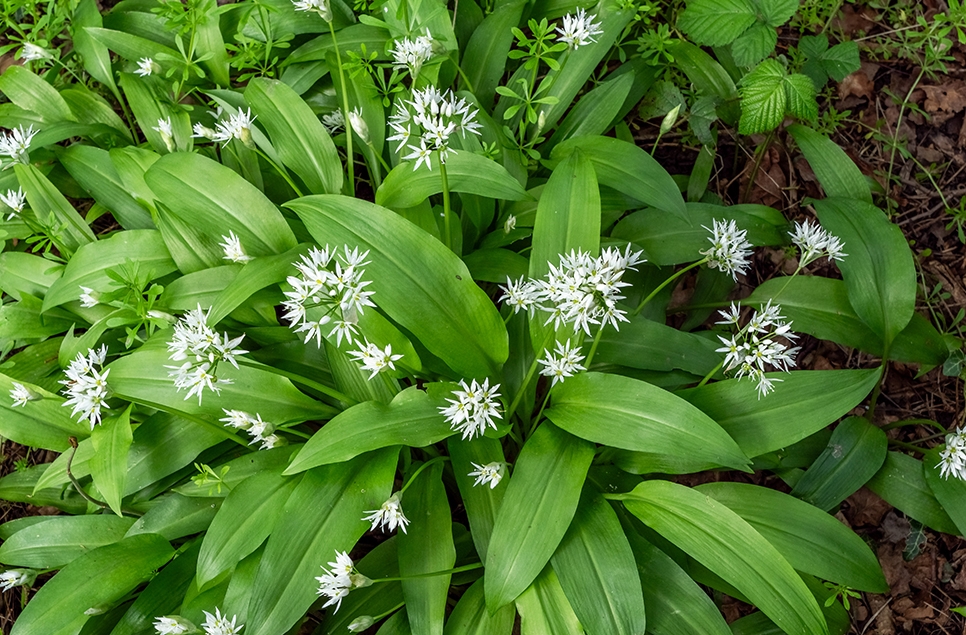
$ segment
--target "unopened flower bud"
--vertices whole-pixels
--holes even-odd
[[[362,141],[368,145],[371,143],[370,139],[368,126],[362,116],[361,110],[357,108],[349,112],[349,120],[353,130]]]
[[[365,615],[357,618],[350,623],[348,627],[348,631],[355,633],[364,631],[374,624],[375,620],[371,616]]]

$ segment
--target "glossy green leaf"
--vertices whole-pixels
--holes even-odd
[[[14,164],[14,171],[27,199],[30,208],[42,222],[47,222],[50,216],[55,225],[63,225],[63,230],[57,232],[54,242],[69,252],[76,252],[79,247],[96,240],[92,230],[59,190],[34,165]]]
[[[334,634],[345,633],[349,625],[358,617],[365,615],[373,616],[390,612],[403,603],[402,587],[399,581],[376,583],[368,587],[356,589],[345,598],[338,612],[328,612],[320,627],[321,633]],[[356,564],[358,570],[371,579],[399,577],[397,536],[392,536],[372,549]]]
[[[337,194],[341,192],[343,180],[342,164],[332,139],[312,110],[291,88],[280,81],[257,77],[249,83],[245,91],[245,98],[257,114],[260,122],[267,130],[282,162],[296,173],[305,182],[310,194]]]
[[[697,43],[705,45],[718,46],[728,44],[737,38],[757,20],[758,8],[751,0],[689,0],[687,7],[678,20],[678,27]]]
[[[45,569],[60,568],[93,549],[120,541],[134,522],[133,518],[124,518],[111,515],[92,515],[88,516],[58,516],[50,518],[39,517],[39,522],[9,536],[0,547],[0,564]]]
[[[887,502],[907,515],[934,530],[953,535],[959,534],[958,527],[943,508],[930,488],[925,476],[923,462],[905,454],[889,451],[886,457],[885,463],[876,475],[867,483],[867,487]]]
[[[791,445],[833,422],[859,404],[870,392],[879,378],[879,369],[862,370],[794,371],[787,373],[770,373],[765,376],[782,380],[768,396],[759,399],[755,382],[748,379],[741,380],[733,379],[679,392],[679,395],[703,411],[725,429],[747,456],[753,457]]]
[[[113,75],[109,50],[104,44],[94,40],[90,34],[86,31],[86,27],[98,28],[102,26],[102,18],[96,0],[79,0],[70,22],[72,44],[75,51],[81,56],[85,70],[93,77],[110,89],[113,94],[118,95]]]
[[[145,138],[156,153],[164,154],[176,151],[191,151],[193,144],[191,122],[187,111],[160,101],[143,79],[131,73],[121,73],[119,83],[137,123]],[[160,134],[159,125],[160,120],[171,121],[173,137],[173,150],[168,148],[168,141]]]
[[[153,628],[153,624],[158,616],[177,614],[194,575],[195,567],[200,541],[195,541],[189,548],[176,554],[172,561],[165,566],[138,595],[136,600],[130,605],[124,615],[111,632],[111,635],[141,635]]]
[[[699,469],[710,464],[745,470],[749,462],[733,439],[713,420],[687,401],[651,384],[618,375],[585,372],[568,379],[555,388],[552,394],[552,406],[545,414],[558,426],[576,436],[611,447],[672,457],[693,462]]]
[[[143,58],[179,59],[183,57],[178,51],[153,40],[122,31],[95,27],[87,27],[83,29],[95,40],[120,56],[132,62],[136,62]]]
[[[715,351],[721,346],[711,339],[677,329],[658,322],[638,317],[621,326],[620,331],[608,329],[601,336],[595,360],[604,363],[611,363],[637,369],[664,371],[678,369],[702,376],[712,371],[721,360],[721,355]]]
[[[282,478],[278,470],[270,470],[248,478],[232,488],[205,535],[199,555],[197,567],[197,583],[203,586],[224,572],[230,570],[236,563],[256,550],[270,534],[282,517],[282,512],[286,502],[299,482],[298,478]]]
[[[791,635],[816,635],[828,633],[825,620],[815,600],[793,568],[765,538],[743,519],[725,506],[690,488],[666,481],[654,480],[642,483],[623,498],[624,506],[647,525],[737,589]]]
[[[467,515],[474,544],[481,560],[485,562],[492,532],[496,517],[506,491],[506,485],[504,480],[494,488],[475,485],[475,478],[468,474],[476,469],[473,464],[480,465],[505,462],[502,446],[498,440],[483,436],[473,440],[466,440],[453,436],[447,442],[447,446],[453,466],[454,475]]]
[[[528,195],[518,181],[501,165],[480,155],[468,151],[456,150],[447,155],[446,168],[450,191],[477,195],[507,200],[525,200]],[[430,196],[443,192],[438,162],[434,156],[429,170],[422,166],[415,170],[411,162],[402,162],[388,174],[376,193],[376,204],[394,209],[414,207]]]
[[[803,501],[774,490],[752,484],[719,482],[700,485],[694,488],[699,492],[710,496],[725,505],[746,521],[771,543],[795,569],[856,589],[870,592],[885,593],[888,587],[876,557],[863,540],[834,517]]]
[[[334,560],[335,551],[348,551],[369,526],[361,520],[365,510],[376,509],[389,497],[397,458],[397,451],[386,449],[341,464],[319,467],[305,473],[284,506],[281,515],[285,522],[275,527],[268,541],[254,582],[246,634],[251,635],[276,635],[290,629],[305,613],[317,598],[313,576],[321,575],[319,566]]]
[[[48,124],[75,120],[66,102],[51,85],[23,66],[11,65],[0,76],[0,92],[12,103],[23,109],[38,114]]]
[[[907,326],[914,312],[917,283],[917,276],[911,251],[899,227],[890,222],[882,211],[872,205],[856,200],[831,198],[812,202],[824,228],[842,240],[849,255],[838,264],[848,289],[850,302],[858,315],[874,332],[884,339],[884,346],[888,348],[897,335]]]
[[[788,127],[788,131],[792,136],[814,172],[828,197],[856,199],[871,205],[873,201],[870,188],[866,179],[858,168],[841,147],[823,134],[803,125],[795,124]]]
[[[37,490],[36,484],[50,464],[44,463],[19,471],[15,471],[0,478],[0,499],[10,502],[22,502],[37,506],[49,505],[72,514],[83,514],[87,512],[88,502],[74,492],[65,494],[63,488]]]
[[[13,389],[13,379],[6,375],[0,373],[0,435],[17,443],[31,447],[61,452],[69,448],[69,437],[87,438],[90,434],[90,428],[86,422],[78,422],[71,418],[69,409],[62,407],[64,399],[48,392],[37,386],[20,381],[32,394],[42,398],[30,401],[22,406],[14,406],[10,394]]]
[[[529,265],[527,258],[507,249],[495,248],[493,249],[479,249],[463,256],[463,260],[471,274],[474,280],[505,284],[508,277],[515,280],[527,275]]]
[[[217,84],[221,86],[226,86],[230,84],[229,71],[229,57],[221,30],[219,6],[215,0],[204,0],[198,6],[199,18],[192,32],[197,53],[202,60],[201,64],[207,71],[208,77]]]
[[[23,252],[7,251],[0,254],[0,290],[19,301],[22,294],[43,298],[52,284],[62,275],[65,267],[43,257]]]
[[[52,286],[44,298],[44,311],[68,302],[78,300],[83,285],[100,293],[117,290],[118,284],[107,275],[109,270],[120,272],[136,265],[139,279],[151,281],[175,271],[176,267],[159,232],[155,230],[131,230],[119,232],[107,239],[83,245],[70,260],[63,274]]]
[[[517,26],[520,21],[526,3],[517,1],[489,14],[476,29],[467,44],[463,56],[464,60],[472,60],[473,64],[466,64],[465,72],[476,97],[483,104],[491,104],[498,84],[506,69],[508,53],[514,40],[511,28]]]
[[[462,261],[438,241],[389,210],[364,201],[340,196],[314,196],[287,203],[302,219],[310,233],[322,243],[346,244],[369,252],[366,274],[373,284],[366,288],[376,292],[372,299],[390,318],[415,335],[425,347],[464,377],[481,377],[494,374],[507,357],[508,345],[505,327],[491,300],[474,282]]]
[[[175,553],[166,540],[154,534],[147,534],[127,538],[117,543],[100,547],[76,559],[45,583],[24,609],[14,625],[10,635],[27,635],[33,633],[58,633],[73,623],[91,607],[111,604],[119,600],[141,582],[150,578],[154,570],[165,564]]]
[[[645,609],[643,592],[634,566],[634,555],[613,509],[608,502],[590,488],[585,487],[571,525],[551,559],[551,563],[568,600],[581,623],[589,633],[609,633],[617,635],[637,635],[645,632]]]
[[[456,433],[444,419],[438,408],[447,404],[443,396],[451,396],[452,384],[429,384],[427,392],[414,387],[402,391],[388,404],[370,401],[353,406],[336,416],[311,437],[284,473],[293,474],[321,465],[346,461],[366,452],[395,445],[404,445],[410,447],[424,447],[438,442]]]
[[[447,619],[443,635],[510,635],[514,624],[515,612],[513,605],[505,606],[492,615],[486,609],[483,585],[482,578],[470,586],[462,596]]]
[[[568,600],[552,567],[548,565],[534,581],[516,600],[516,607],[521,619],[521,635],[583,635],[584,631]]]
[[[634,72],[626,72],[619,75],[613,75],[581,97],[557,128],[541,152],[545,154],[559,143],[567,139],[583,136],[601,135],[608,131],[620,113],[624,103],[630,94],[636,78]]]
[[[222,479],[223,486],[219,488],[213,483],[201,484],[191,481],[177,487],[172,491],[187,496],[198,497],[227,496],[233,488],[251,476],[269,471],[279,471],[287,466],[294,451],[293,446],[289,445],[255,452],[251,452],[213,467],[217,467],[221,470],[228,468]]]
[[[243,266],[238,273],[219,295],[213,304],[208,319],[213,324],[221,321],[258,291],[264,288],[283,281],[295,271],[293,263],[298,261],[301,255],[308,252],[309,246],[302,244],[282,254],[254,258]]]
[[[492,612],[517,598],[537,577],[544,568],[565,533],[576,510],[582,484],[594,454],[594,446],[545,421],[527,441],[518,458],[507,486],[506,497],[497,513],[486,559],[485,591],[488,609]]]
[[[722,104],[717,108],[717,113],[726,123],[733,124],[738,118],[740,112],[738,108],[739,102],[739,95],[733,79],[722,66],[701,48],[685,40],[678,40],[668,45],[668,51],[675,57],[675,62],[699,90],[710,96],[716,97]]]
[[[643,203],[683,218],[688,217],[684,200],[676,184],[664,168],[644,150],[629,143],[611,137],[579,137],[566,141],[555,147],[550,157],[555,161],[562,160],[577,148],[592,162],[599,183],[612,188]]]
[[[202,498],[198,497],[188,497],[173,493],[157,498],[157,504],[152,507],[132,526],[126,535],[147,534],[158,534],[171,542],[207,530],[223,500],[219,497]]]
[[[420,473],[408,486],[403,501],[410,524],[406,532],[397,536],[399,569],[408,618],[412,632],[430,635],[442,635],[451,575],[440,575],[422,578],[404,579],[409,576],[441,571],[453,568],[456,558],[456,551],[453,543],[452,516],[441,477],[443,465],[438,463]]]
[[[230,169],[197,154],[177,153],[163,156],[148,169],[145,179],[159,199],[177,216],[200,230],[213,242],[217,242],[230,231],[234,231],[246,253],[251,256],[265,256],[284,252],[296,246],[295,237],[278,209],[254,186]]]
[[[943,477],[939,468],[939,452],[935,449],[927,453],[923,461],[923,466],[925,479],[932,493],[947,513],[958,529],[958,535],[966,537],[966,481],[948,475]]]
[[[95,453],[90,462],[91,474],[95,485],[116,515],[121,516],[121,500],[124,490],[127,473],[128,453],[133,438],[130,422],[130,414],[132,406],[128,406],[119,416],[106,418],[91,431],[91,440]]]
[[[108,151],[90,146],[76,144],[70,146],[59,153],[58,158],[62,164],[80,185],[92,195],[95,200],[109,209],[119,223],[126,229],[152,229],[154,225],[150,215],[131,195],[122,182],[112,161]]]
[[[887,438],[884,432],[861,417],[848,417],[836,426],[826,448],[805,472],[792,489],[791,494],[823,510],[832,510],[863,485],[879,471],[885,461],[887,450]]]

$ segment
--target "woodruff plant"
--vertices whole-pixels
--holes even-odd
[[[281,635],[303,627],[322,633],[513,633],[554,633],[731,632],[705,586],[738,595],[761,611],[744,619],[794,634],[845,633],[844,590],[885,591],[885,580],[870,547],[828,513],[863,484],[934,530],[963,533],[947,510],[963,493],[960,432],[916,458],[888,440],[874,415],[879,383],[890,360],[935,366],[947,355],[944,339],[914,312],[916,280],[911,253],[899,230],[876,207],[859,171],[829,139],[801,125],[788,128],[829,197],[809,203],[818,219],[791,226],[779,209],[700,202],[708,180],[692,174],[686,189],[623,132],[621,122],[653,79],[643,59],[626,59],[619,44],[636,12],[630,5],[567,6],[565,16],[513,3],[474,19],[434,1],[361,3],[359,16],[342,3],[301,0],[294,4],[167,3],[155,13],[122,3],[105,29],[92,2],[82,0],[71,33],[91,91],[64,75],[12,66],[0,76],[0,89],[12,104],[0,114],[2,171],[0,435],[59,457],[0,478],[0,498],[59,508],[64,515],[20,519],[0,525],[0,589],[24,589],[53,572],[25,605],[12,633],[181,633]],[[808,336],[863,350],[867,368],[797,371],[796,347]],[[760,247],[787,247],[795,272],[754,285],[747,271]],[[756,4],[740,34],[752,44],[788,17]],[[770,471],[786,481],[791,494],[739,482],[733,472]],[[272,60],[232,59],[225,44],[261,38]],[[688,34],[715,26],[695,1],[682,16]],[[685,74],[706,54],[683,41],[672,48]],[[689,488],[676,476],[716,470],[715,482]],[[292,33],[291,48],[268,46],[278,33]],[[837,266],[842,279],[811,274]],[[840,418],[865,404],[867,416]]]

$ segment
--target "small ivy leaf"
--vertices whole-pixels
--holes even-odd
[[[678,27],[696,42],[703,45],[718,46],[730,44],[756,22],[758,9],[751,0],[689,0],[687,7],[678,20]],[[782,5],[789,0],[781,0]]]
[[[943,375],[949,377],[960,377],[966,369],[966,354],[962,350],[958,350],[951,353],[943,365]]]
[[[801,74],[793,74],[785,78],[784,83],[789,112],[800,119],[813,122],[818,118],[818,108],[816,98],[816,87],[808,76]]]
[[[777,43],[777,32],[774,27],[759,23],[748,29],[732,43],[732,53],[735,63],[744,67],[749,67],[758,63],[773,51]]]
[[[692,131],[701,143],[706,146],[714,147],[715,143],[715,139],[710,127],[717,119],[716,108],[721,101],[719,97],[715,95],[706,95],[696,99],[691,108],[691,113],[688,120]]]
[[[755,0],[758,9],[763,17],[766,24],[772,28],[776,28],[781,26],[790,20],[797,10],[799,6],[799,0]]]
[[[780,125],[784,117],[788,100],[784,85],[787,75],[781,63],[774,59],[766,59],[741,80],[741,116],[739,124],[739,133],[746,135],[773,130]],[[813,94],[814,99],[814,87],[806,77]]]
[[[860,62],[859,53],[857,45],[854,41],[847,41],[836,45],[824,52],[820,57],[821,64],[826,73],[838,82],[842,81],[850,74],[860,69]]]
[[[910,518],[910,531],[906,540],[906,545],[903,554],[904,561],[910,561],[916,558],[919,554],[926,541],[925,529],[923,525],[914,519]]]

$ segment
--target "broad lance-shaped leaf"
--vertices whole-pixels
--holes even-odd
[[[0,91],[9,101],[22,109],[36,113],[41,116],[46,124],[75,120],[66,102],[57,91],[51,85],[23,66],[13,65],[4,70],[0,78]]]
[[[939,459],[939,449],[932,449],[924,456],[923,465],[925,480],[937,500],[943,507],[957,528],[959,535],[966,536],[966,481],[953,476],[942,477],[938,463]]]
[[[70,417],[70,409],[62,407],[64,399],[26,381],[17,381],[33,394],[43,398],[30,401],[22,406],[14,406],[10,393],[14,388],[13,384],[15,380],[4,374],[0,374],[0,435],[15,442],[32,447],[61,452],[69,449],[69,437],[87,438],[90,434],[90,428],[86,422],[79,422]]]
[[[198,154],[180,152],[166,155],[154,163],[145,174],[145,179],[158,198],[173,214],[198,230],[213,244],[219,242],[231,231],[238,237],[245,252],[251,256],[265,256],[284,252],[296,246],[295,237],[278,208],[255,187],[232,170]]]
[[[467,151],[458,150],[450,152],[446,160],[447,175],[450,191],[477,195],[506,200],[524,200],[529,196],[518,181],[501,165],[480,155]],[[386,177],[376,193],[376,204],[393,209],[413,207],[431,196],[442,192],[441,175],[437,159],[433,157],[430,170],[424,167],[415,170],[412,163],[404,162],[395,167]]]
[[[700,485],[694,489],[724,504],[750,524],[778,550],[796,570],[863,591],[882,593],[889,589],[875,555],[861,539],[834,517],[809,504],[783,493],[751,484],[719,482]]]
[[[829,635],[826,622],[816,601],[794,569],[765,538],[743,519],[721,503],[688,487],[666,481],[652,480],[640,484],[632,492],[621,496],[626,508],[651,528],[736,588],[790,635]]]
[[[594,455],[594,446],[565,432],[551,423],[545,421],[527,441],[518,458],[495,522],[486,558],[485,589],[488,609],[492,612],[518,597],[540,574],[566,532],[577,506],[582,485]]]
[[[867,483],[867,487],[887,502],[914,519],[935,530],[954,535],[958,533],[957,525],[949,516],[930,488],[924,474],[924,462],[905,454],[891,451],[887,455],[885,462],[877,474]]]
[[[452,463],[454,475],[465,507],[474,544],[481,560],[485,562],[492,531],[497,513],[502,503],[506,488],[499,485],[495,488],[476,486],[475,477],[468,475],[476,469],[472,464],[485,465],[492,463],[505,463],[505,457],[499,440],[484,436],[471,440],[464,440],[457,436],[448,438],[447,445]]]
[[[461,597],[448,618],[445,626],[444,635],[510,635],[512,631],[515,617],[515,611],[512,605],[505,606],[492,615],[486,610],[483,583],[482,579],[475,582]]]
[[[871,391],[880,376],[880,369],[859,370],[795,371],[787,373],[768,373],[768,377],[781,381],[775,383],[774,392],[759,400],[755,381],[748,379],[730,379],[676,393],[703,411],[714,420],[732,437],[747,456],[753,457],[788,446],[829,425],[858,405]]]
[[[150,229],[154,227],[150,214],[140,205],[124,186],[108,151],[92,146],[76,144],[58,152],[58,159],[76,181],[93,196],[96,201],[109,209],[116,220],[126,229]]]
[[[322,574],[320,567],[333,560],[336,551],[349,551],[370,525],[361,520],[365,510],[376,509],[389,497],[398,454],[398,450],[384,449],[359,457],[350,462],[316,468],[305,473],[282,509],[281,516],[285,521],[274,529],[269,539],[253,584],[246,635],[275,635],[286,632],[302,617],[317,598],[314,577]]]
[[[634,555],[611,505],[589,486],[585,486],[576,512],[570,527],[550,561],[563,589],[581,624],[591,633],[607,633],[617,635],[638,635],[645,631],[645,608],[643,594],[634,564]]]
[[[521,619],[521,635],[584,635],[584,630],[573,610],[552,567],[547,565],[536,579],[516,600],[516,607]]]
[[[849,255],[838,265],[849,291],[849,300],[859,317],[884,340],[884,347],[888,348],[896,337],[908,324],[914,312],[917,284],[917,275],[911,251],[899,227],[891,223],[882,211],[870,204],[850,199],[829,198],[812,202],[824,228],[841,239]]]
[[[462,261],[441,243],[419,228],[387,209],[364,201],[342,196],[311,196],[285,204],[298,214],[311,234],[321,243],[343,244],[369,251],[366,275],[373,282],[367,289],[374,291],[373,301],[393,320],[417,337],[424,346],[464,377],[481,377],[495,374],[508,356],[508,337],[501,318],[489,297],[476,285]]]
[[[195,574],[195,565],[201,541],[195,541],[190,547],[181,552],[156,575],[144,589],[139,592],[137,597],[111,632],[111,635],[140,635],[151,630],[157,616],[177,614]]]
[[[591,162],[599,182],[643,203],[686,219],[687,213],[684,199],[677,185],[665,169],[645,151],[630,143],[609,137],[596,136],[574,138],[560,144],[551,153],[552,162],[556,164],[576,149],[580,149]]]
[[[749,460],[725,430],[706,414],[678,396],[645,382],[617,375],[588,372],[567,379],[552,391],[552,407],[545,413],[556,425],[579,437],[611,447],[689,460],[700,465],[717,465],[747,470]]]
[[[38,218],[45,223],[52,221],[55,226],[62,225],[64,230],[57,232],[55,243],[73,253],[81,246],[96,240],[92,230],[59,190],[33,165],[16,163],[14,169],[17,179],[24,192],[30,208]]]
[[[97,548],[71,562],[44,585],[31,600],[13,626],[11,635],[30,635],[40,633],[59,633],[85,616],[85,611],[93,607],[109,606],[121,599],[140,583],[150,578],[155,570],[164,565],[175,554],[170,544],[158,535],[144,534],[127,538],[117,543]]]
[[[91,473],[95,485],[116,515],[121,516],[121,501],[125,487],[127,475],[128,454],[133,438],[130,422],[130,413],[133,405],[128,405],[120,415],[106,419],[91,432],[91,440],[95,453],[91,460]]]
[[[803,125],[795,124],[786,128],[795,140],[828,196],[838,198],[849,198],[872,204],[871,190],[866,179],[857,166],[839,146],[824,135]]]
[[[39,569],[60,568],[95,548],[120,541],[134,522],[133,518],[102,514],[98,515],[39,517],[40,522],[16,532],[4,540],[0,550],[0,562],[5,565],[29,567]]]
[[[293,170],[307,185],[312,194],[335,194],[341,191],[343,181],[342,164],[332,139],[312,110],[295,91],[280,81],[257,77],[251,81],[245,91],[245,98],[257,114],[260,122],[267,129],[282,162]]]
[[[389,405],[370,401],[353,406],[336,416],[311,437],[286,470],[285,474],[295,474],[320,465],[347,461],[365,452],[395,445],[424,447],[438,442],[456,433],[437,408],[448,405],[444,398],[451,396],[452,384],[433,383],[427,386],[426,391],[411,387],[397,394]]]

